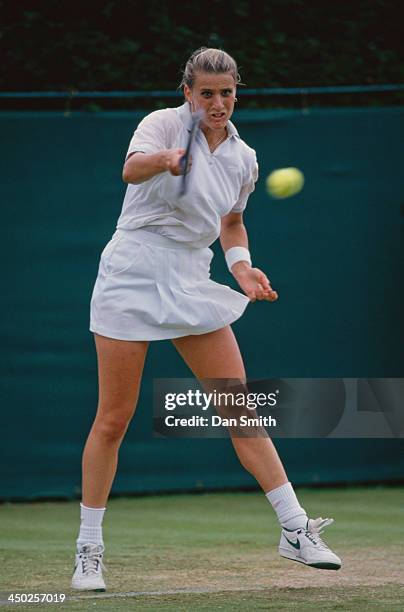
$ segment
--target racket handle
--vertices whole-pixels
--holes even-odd
[[[187,165],[186,159],[186,155],[183,155],[180,159],[180,165],[182,172],[182,174],[185,174],[186,170],[186,163]]]

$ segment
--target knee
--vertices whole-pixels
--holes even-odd
[[[132,416],[132,412],[122,412],[118,414],[97,416],[93,426],[93,431],[97,436],[102,438],[105,442],[114,443],[119,442],[124,436]]]

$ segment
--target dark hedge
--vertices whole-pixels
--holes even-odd
[[[180,81],[182,65],[192,51],[201,45],[218,46],[233,54],[239,63],[243,81],[250,87],[295,86],[384,83],[404,81],[401,2],[394,0],[309,0],[232,1],[210,0],[203,3],[153,0],[109,0],[81,3],[47,0],[32,2],[0,2],[2,13],[0,84],[1,90],[58,90],[174,89]]]

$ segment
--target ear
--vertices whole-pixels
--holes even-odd
[[[191,103],[192,101],[192,92],[188,85],[186,83],[184,86],[184,91],[183,89],[185,99],[189,102]]]

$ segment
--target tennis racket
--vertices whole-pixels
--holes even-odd
[[[203,111],[201,110],[192,113],[192,118],[190,130],[186,147],[185,153],[181,160],[181,164],[183,173],[181,177],[181,183],[179,195],[182,196],[187,192],[188,182],[188,176],[190,160],[193,142],[194,141],[199,124],[203,116]]]

